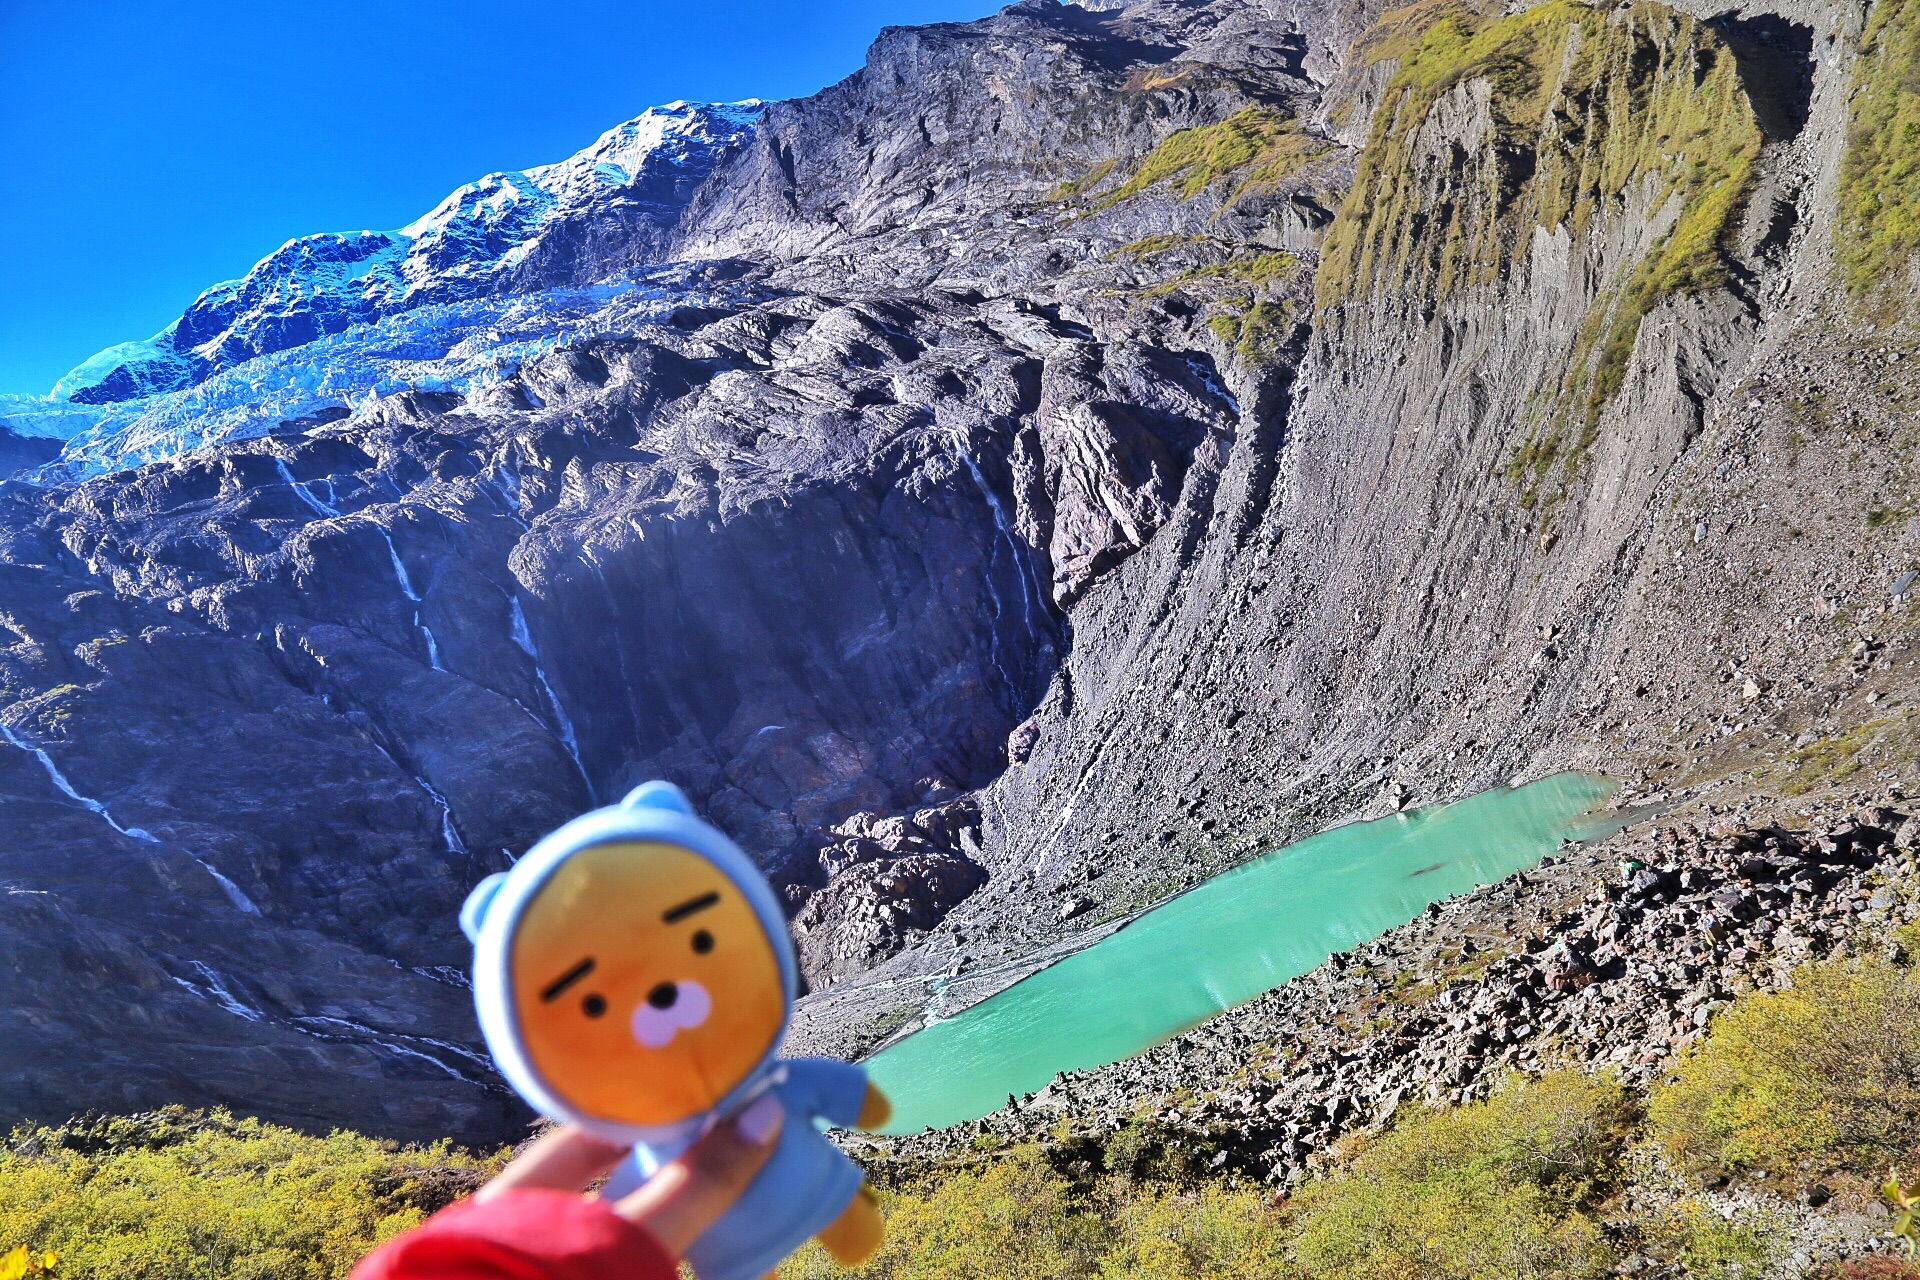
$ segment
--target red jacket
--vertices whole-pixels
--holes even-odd
[[[357,1265],[350,1280],[676,1280],[676,1262],[647,1231],[616,1215],[604,1201],[558,1190],[519,1190],[498,1195],[479,1205],[467,1200],[444,1209],[416,1227],[380,1245]]]

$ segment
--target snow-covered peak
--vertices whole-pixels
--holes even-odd
[[[625,186],[641,175],[648,163],[700,168],[714,151],[730,147],[751,130],[767,105],[760,99],[727,104],[699,104],[677,101],[656,107],[602,134],[596,142],[564,161],[527,170],[524,176],[560,201],[587,196],[603,188]]]
[[[728,104],[668,103],[607,131],[589,147],[558,163],[490,174],[449,194],[429,213],[397,230],[318,234],[290,240],[239,278],[205,290],[181,318],[151,338],[117,345],[85,361],[60,380],[49,397],[53,403],[110,404],[184,389],[247,360],[302,345],[416,306],[594,283],[643,262],[656,252],[693,190],[750,132],[766,104],[750,100]]]

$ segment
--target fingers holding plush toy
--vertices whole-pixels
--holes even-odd
[[[614,1169],[603,1194],[620,1204],[641,1203],[677,1178],[676,1159],[717,1126],[742,1123],[772,1106],[785,1117],[769,1157],[732,1206],[688,1239],[684,1255],[702,1280],[758,1280],[808,1237],[817,1236],[842,1261],[864,1260],[879,1244],[884,1224],[858,1168],[822,1135],[818,1126],[878,1128],[891,1107],[858,1066],[830,1059],[779,1057],[799,979],[784,913],[761,873],[724,834],[695,817],[681,792],[667,783],[648,783],[615,806],[576,819],[540,842],[510,871],[477,886],[462,913],[462,925],[475,942],[474,992],[483,1032],[504,1075],[539,1111],[609,1145],[631,1145],[634,1152]]]
[[[614,1213],[644,1228],[676,1256],[683,1256],[689,1246],[712,1226],[757,1177],[773,1154],[784,1117],[776,1099],[764,1095],[743,1111],[732,1123],[716,1128],[634,1192],[613,1203]]]
[[[639,1191],[616,1202],[582,1197],[582,1191],[628,1155],[627,1149],[566,1125],[542,1135],[474,1195],[378,1247],[356,1267],[351,1280],[525,1280],[529,1275],[561,1280],[619,1276],[626,1280],[675,1280],[677,1258],[733,1204],[764,1168],[776,1149],[782,1118],[773,1099],[762,1099],[729,1125],[716,1127]]]

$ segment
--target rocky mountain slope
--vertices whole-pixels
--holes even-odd
[[[476,1055],[452,913],[464,889],[569,813],[651,775],[673,777],[767,866],[791,904],[810,982],[806,1037],[855,1049],[921,1007],[928,977],[1025,954],[1328,820],[1575,764],[1658,788],[1707,780],[1762,793],[1879,749],[1911,759],[1888,658],[1907,626],[1913,196],[1916,19],[1903,3],[1523,8],[1161,0],[1103,9],[1029,0],[979,22],[884,31],[855,77],[754,117],[682,106],[687,165],[609,154],[459,193],[443,211],[492,235],[412,237],[333,310],[262,301],[322,243],[298,241],[255,270],[193,385],[149,378],[146,350],[85,365],[102,412],[51,466],[0,486],[0,663],[10,803],[0,809],[0,923],[20,995],[0,1011],[0,1113],[58,1119],[73,1109],[219,1101],[299,1123],[481,1138],[509,1131],[516,1115]],[[451,297],[384,311],[434,241]]]
[[[205,291],[178,320],[146,342],[116,345],[80,365],[53,388],[52,400],[106,405],[191,386],[247,361],[421,305],[600,281],[624,267],[658,260],[662,233],[673,226],[689,195],[747,136],[763,104],[750,101],[733,104],[668,103],[606,132],[593,145],[557,164],[490,174],[451,193],[430,212],[397,231],[310,235],[290,240],[237,281],[222,282]]]

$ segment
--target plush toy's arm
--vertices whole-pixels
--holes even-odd
[[[867,1131],[876,1131],[887,1123],[892,1114],[891,1104],[884,1093],[869,1081],[866,1085],[862,1105],[854,1127]]]
[[[788,1079],[783,1096],[790,1108],[821,1117],[836,1128],[871,1128],[868,1122],[883,1123],[890,1106],[869,1082],[864,1067],[835,1059],[821,1058],[787,1059]],[[876,1100],[880,1111],[875,1119]]]

